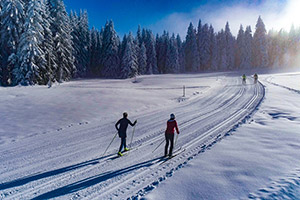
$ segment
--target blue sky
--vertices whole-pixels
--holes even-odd
[[[74,10],[78,12],[81,8],[88,10],[90,26],[95,26],[98,30],[105,24],[106,20],[113,19],[117,32],[122,35],[131,31],[135,33],[139,24],[143,27],[152,29],[154,33],[161,33],[165,29],[171,32],[179,33],[184,38],[189,22],[193,22],[196,27],[200,17],[204,23],[208,23],[213,25],[217,31],[225,26],[226,21],[229,21],[233,33],[237,32],[240,24],[252,26],[254,31],[255,23],[259,15],[262,15],[264,21],[270,24],[269,28],[273,28],[274,18],[278,18],[282,14],[284,9],[289,2],[294,2],[299,0],[248,0],[244,1],[238,0],[185,0],[124,0],[112,0],[108,1],[102,0],[82,0],[78,1],[72,0],[64,0],[67,11]]]

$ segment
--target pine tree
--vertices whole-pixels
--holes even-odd
[[[267,67],[268,65],[268,61],[267,42],[266,31],[265,26],[260,16],[259,15],[256,26],[256,30],[253,37],[253,66],[256,67]]]
[[[180,70],[179,55],[177,43],[176,39],[174,34],[173,34],[168,43],[166,55],[166,73],[178,73]]]
[[[186,68],[185,66],[186,71],[193,72],[195,72],[199,70],[200,61],[199,56],[198,48],[197,45],[196,32],[193,27],[193,25],[194,24],[190,23],[187,34],[186,38],[185,49],[185,62]]]
[[[250,69],[252,68],[252,49],[253,42],[252,31],[250,26],[247,26],[245,31],[244,38],[245,41],[244,46],[245,44],[244,53],[244,59],[242,61],[241,66],[243,66],[243,68]]]
[[[72,43],[72,38],[71,34],[72,30],[70,23],[70,20],[66,11],[65,6],[62,0],[47,0],[50,8],[50,12],[54,22],[51,23],[51,29],[54,40],[54,46],[55,66],[57,66],[57,69],[54,68],[55,80],[59,82],[66,81],[70,80],[76,72],[76,68],[74,64],[73,48]]]
[[[102,55],[102,71],[101,75],[106,78],[118,78],[120,75],[120,69],[119,48],[119,44],[120,42],[114,27],[112,20],[108,22],[107,22],[105,26],[103,34]]]
[[[211,41],[209,28],[208,24],[204,24],[201,29],[201,32],[197,34],[199,35],[198,37],[199,43],[198,41],[198,46],[200,61],[200,69],[203,70],[208,70],[210,67],[210,57],[211,53],[210,51],[211,45]]]
[[[218,69],[218,45],[216,36],[214,32],[214,30],[212,26],[211,24],[209,29],[210,31],[210,50],[211,54],[210,57],[209,70],[214,70],[214,71]]]
[[[176,38],[178,50],[179,56],[179,72],[183,73],[184,71],[185,73],[185,64],[184,49],[184,45],[181,39],[179,34],[178,33]]]
[[[218,65],[219,70],[225,71],[223,70],[228,70],[228,63],[227,50],[227,46],[225,33],[223,29],[218,33],[217,38],[217,42],[219,47],[218,48],[218,61],[219,61]]]
[[[81,55],[77,58],[75,59],[78,61],[78,65],[76,67],[77,71],[77,75],[80,77],[85,76],[88,66],[89,62],[89,58],[90,38],[90,33],[88,23],[88,15],[86,10],[84,11],[80,11],[79,19],[78,24],[79,37],[78,38],[80,42],[79,43],[80,50],[79,55]]]
[[[97,71],[97,69],[100,63],[99,56],[100,58],[101,45],[101,41],[99,41],[99,34],[98,30],[97,30],[93,27],[90,32],[91,44],[90,43],[89,63],[87,71],[87,75],[90,76],[95,76],[99,74]]]
[[[122,57],[121,72],[121,77],[124,78],[131,78],[136,76],[138,72],[138,62],[135,43],[131,32],[126,39],[126,46],[124,52],[123,59]]]
[[[147,59],[146,48],[144,42],[142,42],[141,47],[139,49],[138,61],[139,65],[139,73],[142,74],[146,74],[147,70]]]
[[[234,63],[235,63],[234,54],[235,39],[232,35],[229,27],[229,23],[227,21],[225,28],[225,43],[226,47],[224,47],[228,50],[226,50],[227,64],[226,68],[231,70],[235,68]]]
[[[147,56],[147,74],[157,74],[159,73],[157,65],[156,51],[155,46],[155,41],[154,37],[152,33],[153,32],[149,30],[145,30],[142,35],[145,35],[142,37],[146,39],[142,40],[145,41],[146,52]]]
[[[163,34],[160,38],[157,34],[156,44],[157,62],[158,71],[161,73],[166,73],[167,69],[166,68],[167,50],[169,41],[170,40],[168,31],[167,33],[165,30]]]
[[[141,44],[144,42],[142,36],[141,27],[142,26],[138,25],[137,36],[136,34],[136,39],[138,43],[137,42],[139,48],[140,46],[141,48]]]
[[[244,67],[241,64],[243,59],[245,47],[245,33],[242,25],[240,25],[240,27],[237,38],[236,44],[235,61],[235,65],[237,69],[241,69]]]
[[[1,60],[0,64],[1,68],[0,73],[0,85],[5,85],[3,86],[11,85],[13,67],[17,64],[17,59],[16,55],[17,51],[17,47],[19,44],[20,36],[23,31],[24,17],[25,17],[23,3],[19,0],[6,0],[1,2],[2,6],[3,6],[1,12],[0,17],[2,21],[0,25],[1,45]]]
[[[44,29],[41,25],[43,24],[43,17],[41,14],[45,9],[45,5],[41,1],[31,0],[28,3],[28,4],[24,26],[24,31],[21,36],[20,41],[17,52],[18,62],[15,67],[13,71],[14,78],[13,79],[14,84],[30,85],[38,83],[41,84],[46,84],[44,78],[47,71],[47,61],[46,63],[45,53],[41,47],[44,40]]]

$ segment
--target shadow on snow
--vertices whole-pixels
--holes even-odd
[[[48,192],[34,198],[33,197],[34,200],[43,199],[48,199],[57,197],[65,195],[79,191],[100,183],[112,178],[115,177],[140,169],[140,168],[149,167],[154,164],[152,162],[160,158],[156,158],[154,159],[137,164],[118,170],[114,171],[111,171],[82,180],[71,184]]]
[[[15,180],[8,182],[0,184],[0,190],[8,189],[11,188],[23,185],[33,181],[37,181],[37,180],[53,176],[57,175],[70,171],[74,170],[91,165],[94,165],[99,163],[99,161],[108,157],[112,155],[108,155],[106,156],[94,159],[77,164],[54,170],[42,173],[40,173],[32,175]]]

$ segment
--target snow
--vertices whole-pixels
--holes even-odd
[[[297,199],[299,195],[300,176],[299,157],[300,142],[299,127],[300,120],[298,86],[294,86],[300,73],[258,75],[262,84],[253,84],[253,80],[249,79],[246,85],[241,84],[240,75],[232,73],[209,73],[205,74],[163,75],[138,76],[136,83],[129,79],[125,80],[79,80],[54,86],[50,88],[40,86],[28,87],[0,88],[0,103],[1,115],[0,128],[0,199],[43,199],[47,198],[70,199],[125,199],[129,198],[158,199],[244,199],[248,198],[267,199]],[[133,141],[131,145],[132,149],[125,157],[114,158],[120,142],[119,137],[114,141],[105,156],[102,155],[115,133],[114,125],[124,111],[128,112],[130,121],[138,120]],[[165,124],[169,116],[174,111],[180,131],[176,149],[181,146],[185,150],[169,161],[162,164],[159,158],[163,153],[164,145],[152,152],[164,138]],[[133,129],[129,126],[127,142],[129,145]],[[182,97],[183,84],[186,88],[186,96]]]
[[[295,86],[296,78],[300,73],[292,74],[264,75],[261,79],[262,83],[266,85],[266,96],[258,110],[247,122],[240,127],[230,132],[230,134],[212,148],[198,156],[181,170],[163,183],[155,190],[151,193],[147,195],[145,199],[247,199],[299,199],[300,194],[299,187],[300,183],[299,168],[300,131],[299,133],[300,116],[299,111],[300,106],[298,94],[277,86],[272,85],[268,81],[272,80],[280,83],[284,83],[290,87]]]

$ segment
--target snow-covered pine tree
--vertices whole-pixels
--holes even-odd
[[[210,50],[211,44],[209,27],[208,24],[204,24],[201,29],[201,31],[202,32],[198,33],[198,46],[200,61],[200,70],[208,70],[210,67],[210,58],[211,54]]]
[[[90,38],[90,34],[88,22],[88,15],[86,10],[82,11],[81,9],[78,22],[78,36],[79,44],[78,42],[79,49],[79,53],[77,58],[75,58],[77,61],[77,67],[76,65],[77,72],[77,76],[82,77],[86,75],[87,67],[88,69],[89,60],[89,56]]]
[[[75,76],[78,76],[78,68],[80,71],[80,62],[81,44],[80,38],[79,23],[79,18],[76,12],[71,10],[70,13],[70,17],[69,15],[70,20],[70,24],[72,29],[71,33],[72,39],[72,44],[73,50],[72,48],[72,53],[74,57],[74,65],[76,68],[76,72]]]
[[[179,60],[179,55],[177,43],[176,39],[174,34],[172,34],[171,38],[169,40],[167,48],[166,57],[166,73],[178,73],[180,71]]]
[[[24,25],[24,31],[21,36],[17,52],[18,62],[15,66],[13,72],[13,82],[15,85],[20,84],[24,85],[41,84],[46,84],[44,78],[47,72],[47,64],[45,56],[45,53],[41,47],[44,40],[44,28],[42,27],[43,21],[43,16],[40,14],[45,11],[45,6],[42,1],[30,0],[27,6],[26,16]]]
[[[190,23],[187,34],[186,38],[185,49],[185,67],[186,71],[193,72],[195,72],[199,70],[199,68],[200,62],[198,49],[197,45],[196,32],[194,28],[192,23]]]
[[[55,81],[54,74],[57,68],[57,66],[55,62],[54,47],[54,38],[53,38],[51,29],[50,28],[52,22],[53,24],[53,19],[50,14],[49,6],[47,5],[45,0],[42,0],[41,3],[42,9],[40,12],[42,19],[41,25],[43,29],[44,40],[42,41],[42,45],[39,47],[42,49],[45,56],[46,61],[47,61],[45,69],[46,69],[46,73],[39,73],[42,77],[43,83],[41,84],[48,84],[48,86],[51,86],[52,82],[54,82]]]
[[[1,80],[0,81],[0,85],[5,85],[3,86],[11,85],[12,73],[13,67],[16,65],[17,59],[16,55],[18,43],[19,45],[20,36],[23,30],[24,18],[25,17],[23,3],[19,0],[6,0],[1,2],[2,6],[3,6],[0,15],[2,20],[0,25],[1,45],[1,60],[0,65],[1,69],[0,72],[1,72],[0,76]]]
[[[256,26],[256,30],[253,37],[253,66],[262,68],[263,67],[268,67],[268,60],[267,43],[267,39],[265,26],[262,19],[261,20],[261,16],[259,16]]]
[[[228,64],[227,53],[227,49],[226,38],[224,30],[223,29],[219,32],[218,31],[217,39],[219,53],[218,51],[219,62],[218,65],[219,70],[227,70]]]
[[[181,73],[185,72],[185,63],[184,50],[184,46],[179,34],[177,34],[176,38],[178,50],[179,56],[179,72],[181,72]]]
[[[139,65],[138,69],[138,73],[142,74],[146,74],[147,70],[147,59],[146,48],[144,42],[142,42],[140,49],[139,47],[138,61]]]
[[[144,42],[142,36],[141,26],[139,24],[138,26],[137,35],[136,36],[136,40],[139,48],[140,46],[141,48],[141,44]]]
[[[94,76],[98,74],[96,69],[99,64],[99,58],[101,46],[101,42],[99,42],[99,38],[98,34],[99,34],[97,30],[93,27],[90,32],[91,42],[90,41],[91,45],[90,43],[89,63],[86,75],[92,77],[90,76]]]
[[[122,59],[124,55],[127,43],[127,36],[128,35],[124,34],[121,44],[121,45],[119,49],[119,57],[122,62]]]
[[[131,31],[126,39],[126,44],[123,57],[122,59],[121,68],[121,78],[131,78],[136,76],[138,72],[138,62],[135,43]]]
[[[219,62],[218,57],[219,59],[218,54],[218,45],[216,36],[214,32],[214,30],[212,26],[211,24],[209,29],[210,31],[210,42],[211,40],[210,45],[211,45],[210,48],[211,55],[210,56],[210,65],[209,70],[214,70],[215,72],[218,68],[218,64]]]
[[[202,65],[201,67],[201,44],[202,38],[201,40],[202,34],[202,23],[201,19],[199,19],[198,24],[196,35],[197,45],[199,57],[199,63],[200,61],[199,65],[199,69],[201,69]]]
[[[50,25],[54,40],[54,45],[55,65],[57,65],[57,68],[55,72],[55,80],[59,82],[66,81],[70,80],[76,72],[76,68],[74,64],[73,48],[72,43],[72,38],[71,34],[72,30],[70,23],[70,19],[66,11],[65,6],[62,0],[48,0],[48,4],[50,8],[50,13],[53,19],[53,23]]]
[[[120,69],[119,48],[119,44],[120,42],[114,27],[112,19],[111,21],[107,22],[105,26],[103,34],[102,53],[102,67],[101,71],[102,71],[101,75],[106,78],[118,78],[120,75]]]
[[[225,28],[225,44],[226,46],[227,66],[226,68],[231,70],[235,68],[235,60],[234,56],[235,38],[233,37],[229,27],[229,23],[227,21]]]
[[[244,67],[241,65],[243,58],[244,54],[243,52],[245,48],[245,33],[242,25],[240,25],[240,27],[237,38],[236,42],[235,55],[235,65],[237,69],[241,69]]]
[[[252,67],[252,49],[253,42],[252,31],[250,26],[247,26],[244,35],[244,39],[245,43],[243,44],[245,45],[244,52],[245,53],[244,58],[242,61],[241,65],[246,69],[251,69]]]
[[[147,74],[157,74],[159,73],[157,65],[156,51],[155,46],[155,39],[153,34],[151,30],[145,30],[145,43],[147,58]],[[143,32],[144,34],[144,31]]]
[[[160,38],[157,34],[156,44],[157,62],[158,71],[161,73],[166,73],[167,69],[166,68],[167,50],[168,46],[169,46],[169,42],[170,38],[169,37],[169,33],[166,31],[164,31],[162,36]]]

